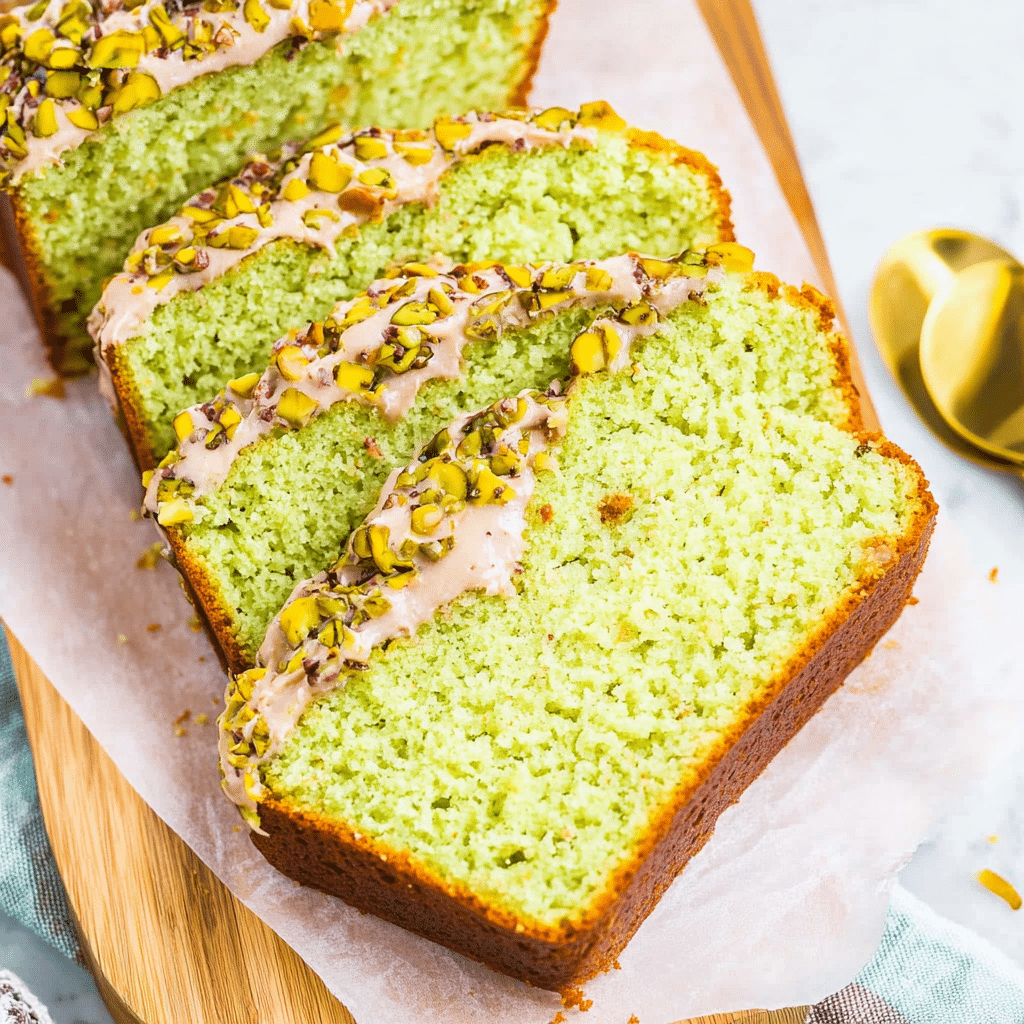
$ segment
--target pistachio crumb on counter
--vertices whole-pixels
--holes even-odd
[[[998,874],[988,869],[984,869],[978,873],[977,878],[980,883],[991,892],[1002,899],[1016,912],[1022,905],[1022,900],[1014,885]]]
[[[57,377],[52,379],[35,378],[26,389],[26,397],[41,396],[64,399],[66,395],[64,383],[61,378]]]

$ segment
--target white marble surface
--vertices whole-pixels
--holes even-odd
[[[1024,78],[1019,42],[1024,36],[1024,6],[1017,0],[842,0],[755,0],[755,6],[874,402],[887,434],[917,458],[930,478],[936,498],[966,540],[979,573],[997,567],[1001,602],[1024,614],[1024,481],[968,464],[943,448],[916,418],[875,351],[867,316],[867,298],[875,267],[886,247],[910,230],[943,225],[979,232],[1024,258],[1024,121],[1019,114]],[[1011,765],[954,808],[902,874],[901,882],[939,912],[978,931],[1015,960],[1024,964],[1024,919],[974,881],[978,870],[987,867],[1013,879],[1024,892],[1024,765]]]
[[[1019,41],[1024,37],[1024,7],[1019,0],[986,0],[974,4],[942,0],[755,0],[755,5],[873,397],[888,435],[918,458],[931,479],[936,496],[967,541],[979,573],[999,566],[999,594],[1007,606],[1024,610],[1024,483],[966,464],[945,451],[917,421],[875,353],[867,321],[866,302],[874,267],[887,246],[909,230],[941,224],[977,231],[1024,256],[1024,120],[1018,114],[1024,83]],[[941,913],[973,928],[1020,963],[1024,963],[1024,919],[979,886],[973,876],[983,867],[992,868],[1024,885],[1024,833],[1017,807],[1024,813],[1024,765],[1011,765],[952,810],[902,874],[903,883]],[[56,1024],[108,1024],[109,1020],[87,975],[0,914],[0,965],[18,972],[50,1008]]]

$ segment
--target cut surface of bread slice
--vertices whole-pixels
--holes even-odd
[[[269,623],[298,580],[309,577],[336,555],[346,536],[372,506],[388,471],[461,410],[569,375],[569,341],[604,310],[639,321],[634,329],[648,329],[662,317],[642,296],[680,303],[671,313],[711,334],[735,332],[737,322],[748,322],[764,341],[766,361],[792,350],[809,349],[808,362],[817,361],[817,376],[801,378],[805,402],[819,408],[832,379],[843,380],[845,371],[821,344],[817,309],[792,291],[777,300],[754,278],[722,271],[720,254],[740,251],[732,244],[666,261],[631,256],[567,265],[458,265],[445,275],[419,264],[378,283],[296,338],[281,339],[264,377],[236,380],[216,401],[192,408],[175,421],[182,441],[153,475],[144,477],[147,508],[164,529],[178,565],[233,670],[250,667]],[[411,327],[391,322],[417,320]]]
[[[559,108],[507,116],[485,114],[440,121],[430,132],[369,130],[352,134],[335,128],[315,146],[289,149],[275,161],[254,160],[236,177],[194,197],[174,219],[142,234],[123,271],[108,284],[91,322],[102,371],[108,374],[141,468],[152,468],[172,445],[171,421],[178,412],[215,394],[227,381],[264,366],[272,344],[287,331],[327,316],[334,304],[368,286],[390,264],[445,253],[459,262],[487,257],[513,261],[596,258],[633,248],[670,255],[692,245],[732,240],[728,200],[714,168],[701,155],[625,125],[605,103],[596,102],[575,113]]]
[[[536,986],[563,990],[609,967],[683,865],[711,834],[716,820],[875,644],[906,603],[927,548],[936,509],[918,466],[882,437],[862,433],[841,340],[831,332],[828,304],[813,292],[787,292],[765,276],[708,274],[700,284],[680,276],[638,281],[639,296],[583,324],[563,309],[555,314],[577,375],[567,390],[522,393],[452,422],[388,479],[374,509],[327,569],[297,587],[268,631],[257,667],[232,679],[220,725],[225,788],[251,822],[258,847],[283,872]]]
[[[3,16],[0,35],[5,95],[11,100],[0,134],[0,162],[6,174],[38,315],[56,364],[73,373],[86,369],[91,347],[85,320],[100,295],[102,279],[118,271],[139,232],[169,216],[191,194],[237,170],[249,154],[306,137],[335,120],[351,125],[426,126],[441,113],[524,103],[552,0],[243,0],[110,2],[91,4],[83,0],[52,0],[20,7]]]

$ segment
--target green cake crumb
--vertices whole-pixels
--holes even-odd
[[[634,359],[644,370],[586,377],[570,399],[569,431],[557,451],[559,472],[541,474],[529,508],[520,593],[512,598],[466,595],[421,628],[413,641],[399,641],[341,688],[311,705],[279,755],[264,765],[264,779],[278,802],[315,812],[408,853],[445,878],[523,919],[555,926],[576,921],[680,786],[685,788],[754,701],[866,574],[876,548],[906,534],[920,477],[837,426],[846,413],[823,337],[810,311],[729,285],[672,313],[657,334],[635,344]],[[490,360],[477,348],[462,398],[468,405],[478,386],[490,399],[523,386],[525,373],[502,392],[503,375],[486,367],[515,366],[512,357]],[[544,342],[565,347],[579,326],[578,317],[550,320]],[[337,442],[354,430],[349,419],[323,417]],[[289,548],[291,558],[312,551],[309,542]],[[301,489],[318,486],[310,470],[302,475]],[[311,569],[331,562],[336,546]]]

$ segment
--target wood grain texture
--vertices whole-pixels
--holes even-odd
[[[290,1024],[300,1021],[353,1024],[353,1019],[300,958],[262,922],[241,905],[171,830],[142,801],[9,631],[8,637],[33,752],[44,819],[58,865],[104,999],[119,1024]]]
[[[101,748],[14,638],[8,633],[35,761],[45,822],[101,995],[118,1024],[289,1024],[310,1021],[326,1024],[354,1024],[352,1017],[292,950],[236,900],[133,791]],[[724,57],[830,295],[838,295],[833,274],[749,0],[696,0]],[[807,1006],[770,1012],[759,1010],[697,1018],[680,1024],[805,1024]],[[853,352],[853,375],[862,395],[866,422],[874,428],[878,422]],[[0,231],[0,257],[6,266],[17,266],[17,257]],[[841,322],[846,320],[836,299]]]

